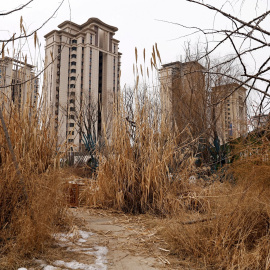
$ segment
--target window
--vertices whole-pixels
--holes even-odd
[[[72,139],[68,139],[69,144],[70,143],[73,143],[74,140]]]
[[[70,110],[70,111],[75,112],[75,107],[71,107]]]
[[[69,123],[69,127],[74,127],[74,123]]]
[[[71,69],[71,73],[76,73],[76,69]]]
[[[72,51],[77,51],[77,47],[72,47]]]
[[[70,80],[76,80],[76,78],[77,77],[74,76],[70,77]]]
[[[77,40],[73,39],[72,42],[72,44],[77,44]]]
[[[71,88],[75,88],[75,84],[71,84],[70,87]]]
[[[72,54],[71,57],[72,58],[76,58],[76,54]]]
[[[1,74],[0,77],[1,79]]]
[[[75,66],[74,65],[76,66],[76,62],[74,61],[73,61],[71,62],[71,66]]]
[[[69,119],[70,119],[74,120],[75,118],[75,116],[73,115],[69,115]]]

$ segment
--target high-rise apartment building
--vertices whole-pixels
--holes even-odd
[[[28,99],[28,104],[32,106],[36,104],[39,84],[39,80],[35,76],[34,70],[34,66],[18,60],[9,57],[5,57],[0,60],[0,77],[1,97],[1,102],[3,105],[3,101],[7,106],[11,102],[16,105],[21,109],[24,107]]]
[[[188,124],[191,131],[194,136],[201,134],[206,127],[207,111],[206,101],[207,102],[205,83],[205,77],[203,72],[204,68],[201,64],[196,61],[192,61],[183,63],[178,61],[171,63],[162,65],[162,67],[159,71],[159,76],[161,87],[161,98],[163,106],[163,110],[166,110],[172,118],[172,122],[176,123],[179,130],[183,130]]]
[[[68,138],[69,142],[73,143],[83,149],[82,130],[89,128],[81,124],[82,118],[87,118],[85,123],[92,119],[91,128],[97,137],[103,132],[103,126],[107,125],[111,116],[112,110],[113,97],[120,87],[119,79],[120,73],[120,60],[121,54],[118,50],[119,41],[113,38],[118,28],[107,24],[96,18],[91,18],[81,26],[71,21],[65,21],[58,26],[60,30],[54,30],[45,35],[46,43],[45,52],[46,66],[51,63],[45,72],[43,88],[46,98],[46,104],[50,108],[51,114],[55,119],[55,127],[58,131],[59,136],[58,139],[59,145]],[[86,108],[96,108],[86,112]]]
[[[166,110],[171,116],[172,123],[176,123],[180,131],[188,127],[193,137],[208,137],[211,142],[217,134],[222,144],[231,139],[239,137],[247,132],[247,111],[245,102],[246,94],[246,89],[236,84],[231,84],[221,85],[214,87],[210,91],[206,84],[204,73],[205,68],[196,61],[183,63],[179,62],[175,62],[163,65],[159,72],[161,88],[161,98],[163,106],[163,110]]]
[[[215,103],[219,102],[215,107],[215,112],[216,130],[221,142],[227,142],[228,140],[237,138],[247,133],[247,109],[245,99],[246,101],[246,88],[236,83],[232,83],[230,84],[220,85],[212,88],[212,102]]]

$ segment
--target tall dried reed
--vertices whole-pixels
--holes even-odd
[[[166,232],[166,237],[168,238],[173,250],[179,254],[183,258],[195,261],[204,269],[269,269],[270,265],[269,222],[270,214],[270,168],[269,151],[270,147],[269,134],[262,137],[253,138],[237,145],[234,150],[234,155],[236,159],[229,169],[230,175],[234,177],[234,183],[218,183],[202,190],[200,195],[196,198],[206,200],[209,206],[206,213],[198,216],[198,212],[190,213],[190,218],[194,222],[184,222],[178,218],[173,218],[169,223],[169,228]]]
[[[57,226],[63,226],[65,217],[65,205],[64,201],[61,174],[58,168],[59,160],[60,156],[56,154],[56,137],[50,121],[45,109],[30,102],[30,98],[26,103],[21,105],[11,102],[7,102],[2,103],[3,116],[19,168],[19,174],[16,170],[3,128],[3,125],[0,126],[0,158],[0,259],[0,269],[8,269],[22,259],[29,256],[33,257],[36,253],[44,251],[47,241],[51,239],[52,233],[56,230]]]
[[[112,207],[128,212],[135,213],[144,213],[147,211],[160,214],[167,214],[171,205],[172,192],[176,193],[180,192],[182,184],[179,177],[187,177],[194,165],[191,152],[179,145],[177,139],[179,135],[173,133],[166,115],[160,113],[159,109],[154,105],[147,94],[143,94],[140,98],[134,98],[134,103],[127,107],[124,103],[122,97],[119,97],[111,126],[111,136],[105,142],[99,153],[99,166],[97,172],[97,192],[90,196],[91,204]],[[132,114],[127,110],[132,107]]]

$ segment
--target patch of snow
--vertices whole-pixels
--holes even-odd
[[[71,239],[76,236],[76,233],[70,233],[66,234],[62,233],[56,233],[58,234],[54,234],[54,238],[59,241],[62,242],[68,243],[70,240]],[[78,239],[78,244],[81,243],[85,243],[88,238],[94,234],[91,232],[89,232],[80,230],[79,229],[78,234],[81,238]],[[62,244],[59,245],[62,246]]]
[[[83,231],[79,230],[79,232],[82,238],[86,239],[93,235],[93,233],[91,232]]]
[[[55,239],[62,243],[59,243],[60,246],[67,247],[67,251],[83,253],[87,255],[91,255],[95,257],[95,264],[87,264],[81,263],[77,261],[66,262],[62,260],[57,260],[52,264],[55,266],[47,265],[45,261],[41,260],[34,260],[39,263],[43,270],[55,270],[60,269],[56,267],[62,267],[77,270],[77,269],[84,270],[107,270],[107,261],[106,256],[108,252],[107,247],[96,246],[93,248],[83,247],[82,243],[85,243],[89,237],[94,233],[85,231],[79,230],[78,231],[66,234],[62,233],[54,234]],[[72,238],[79,238],[76,242],[77,247],[73,248],[75,242],[71,242]],[[26,269],[19,269],[22,270],[28,270]]]
[[[102,267],[106,267],[105,269],[107,268],[105,264],[107,263],[106,254],[107,256],[108,251],[107,247],[102,247],[98,246],[94,248],[96,249],[95,255],[97,256],[96,262],[95,260],[96,265],[98,265]]]
[[[96,246],[95,248],[94,246],[94,252],[92,248],[74,249],[69,251],[71,251],[77,252],[75,251],[80,251],[88,255],[92,255],[96,257],[95,264],[89,265],[77,262],[78,261],[67,262],[63,262],[65,261],[58,260],[54,262],[54,265],[61,266],[73,269],[90,270],[106,270],[107,268],[107,261],[106,256],[108,252],[108,251],[107,247]]]
[[[60,268],[56,267],[50,265],[48,265],[44,267],[43,270],[57,270]]]
[[[27,270],[27,268],[18,268],[18,270]]]
[[[54,264],[58,266],[65,267],[72,269],[89,270],[97,270],[98,268],[93,267],[95,266],[84,264],[85,263],[80,263],[76,261],[66,262],[59,260],[55,261]]]
[[[80,238],[78,241],[80,243],[84,243],[88,240]]]
[[[93,251],[93,248],[73,248],[69,247],[68,246],[67,251],[72,252],[83,252],[84,253],[89,251]]]
[[[94,234],[91,232],[83,231],[79,230],[79,233],[83,239],[87,239]]]
[[[39,265],[44,268],[48,265],[47,264],[44,260],[41,260],[35,259],[35,262],[39,264],[41,264]],[[51,269],[47,269],[45,270],[49,270]]]

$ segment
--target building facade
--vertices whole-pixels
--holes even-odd
[[[0,76],[1,98],[1,103],[6,105],[13,104],[17,106],[22,110],[26,104],[33,106],[36,104],[39,85],[39,80],[35,76],[34,70],[34,66],[17,60],[9,57],[5,57],[0,60]]]
[[[58,26],[60,30],[54,30],[45,35],[46,42],[45,53],[45,60],[47,68],[45,72],[44,79],[43,90],[46,97],[46,104],[50,109],[50,113],[55,119],[55,128],[58,132],[58,143],[60,144],[66,141],[73,143],[81,149],[84,148],[83,134],[87,134],[91,133],[97,137],[103,133],[103,127],[110,128],[110,119],[112,111],[113,98],[120,86],[119,78],[120,74],[120,63],[121,54],[118,50],[119,41],[113,38],[118,28],[107,24],[96,18],[91,18],[81,26],[71,21],[65,21]]]
[[[175,62],[163,65],[159,72],[159,76],[161,88],[161,97],[163,108],[171,117],[172,123],[175,123],[180,131],[188,127],[191,134],[194,138],[204,138],[209,141],[213,141],[216,136],[216,134],[222,143],[226,143],[228,140],[236,138],[247,133],[247,110],[245,102],[246,94],[246,89],[235,83],[223,85],[219,85],[211,89],[204,75],[205,68],[196,61],[182,63],[180,62]]]
[[[182,130],[189,125],[190,130],[194,136],[201,134],[206,127],[207,112],[207,108],[206,104],[207,100],[207,94],[205,84],[204,67],[196,61],[192,61],[183,63],[179,61],[162,65],[162,67],[159,71],[159,76],[161,88],[161,97],[163,108],[171,117],[172,122],[176,124],[179,130]]]
[[[245,99],[246,101],[246,89],[242,85],[241,87],[236,83],[232,83],[230,84],[220,85],[212,88],[212,103],[220,102],[215,106],[215,113],[214,113],[216,125],[216,130],[219,137],[221,141],[225,143],[231,139],[235,139],[241,136],[246,134],[248,132],[247,123],[247,109]]]

